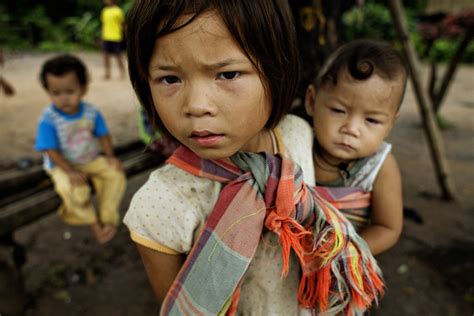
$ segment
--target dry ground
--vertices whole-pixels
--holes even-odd
[[[474,168],[474,67],[463,66],[458,72],[444,104],[442,114],[454,126],[443,133],[452,178],[456,186],[457,200],[450,202],[439,200],[439,191],[424,132],[420,127],[420,116],[410,88],[407,93],[401,112],[401,116],[389,139],[394,145],[394,153],[401,167],[404,189],[404,204],[420,217],[423,222],[417,222],[411,217],[406,218],[403,235],[397,245],[379,258],[388,286],[386,296],[372,315],[464,315],[469,316],[474,314],[474,187],[473,182]],[[156,313],[156,308],[140,260],[128,237],[127,230],[122,226],[117,237],[108,246],[98,247],[91,239],[87,230],[65,226],[54,214],[16,232],[16,239],[27,247],[28,260],[23,269],[26,287],[34,303],[28,315],[146,315]],[[2,150],[0,161],[1,166],[12,166],[20,157],[40,158],[32,150],[37,119],[48,100],[37,79],[41,63],[51,55],[8,54],[2,74],[16,86],[17,94],[10,99],[0,94],[0,142]],[[79,53],[91,71],[92,81],[86,99],[100,107],[103,111],[117,145],[137,138],[136,123],[136,100],[128,81],[116,79],[104,82],[101,78],[103,72],[100,53]],[[131,196],[146,179],[148,173],[143,173],[130,180],[126,197],[123,202],[122,213],[126,210]]]

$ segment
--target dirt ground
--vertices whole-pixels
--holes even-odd
[[[474,104],[474,67],[464,66],[459,69],[441,112],[452,127],[442,132],[452,177],[456,187],[456,200],[450,202],[439,199],[440,193],[425,135],[421,127],[421,119],[411,88],[407,92],[401,112],[401,116],[389,139],[394,145],[394,153],[400,165],[403,179],[405,207],[409,209],[401,239],[394,248],[378,257],[387,283],[387,291],[379,307],[374,309],[371,315],[431,315],[450,316],[474,314]],[[117,237],[104,247],[96,245],[86,228],[69,227],[53,214],[17,231],[14,237],[27,248],[27,262],[23,268],[24,281],[31,303],[28,315],[143,315],[156,314],[157,310],[141,262],[125,227],[121,226]],[[19,159],[29,157],[37,161],[40,157],[32,151],[37,120],[48,99],[37,79],[41,64],[50,54],[7,54],[2,73],[16,88],[16,95],[10,98],[0,95],[0,142],[1,148],[0,167],[14,167]],[[78,53],[90,69],[92,81],[86,99],[101,108],[109,125],[115,144],[122,144],[137,138],[136,117],[136,100],[128,80],[120,80],[115,67],[112,80],[104,82],[101,56],[97,53]],[[129,179],[127,194],[122,204],[122,214],[126,210],[132,195],[146,179],[149,171]]]

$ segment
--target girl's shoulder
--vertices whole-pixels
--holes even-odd
[[[155,243],[168,247],[180,253],[184,253],[190,250],[194,238],[194,234],[208,216],[218,198],[221,188],[221,184],[215,181],[194,176],[172,165],[165,164],[151,173],[147,181],[134,195],[124,218],[124,222],[133,235],[140,236],[140,240],[146,240],[148,245]]]
[[[284,137],[287,136],[301,135],[306,136],[312,138],[312,129],[310,125],[306,121],[300,117],[292,114],[287,114],[281,121],[277,126],[281,131]]]
[[[221,183],[204,178],[195,176],[173,165],[165,164],[152,172],[144,185],[137,191],[132,199],[131,208],[136,204],[147,204],[162,210],[171,209],[177,211],[179,205],[193,206],[190,211],[201,208],[202,204],[212,203],[216,201],[211,201],[219,195],[222,185]]]
[[[277,126],[280,134],[284,149],[283,152],[297,164],[302,168],[305,182],[309,185],[314,185],[315,183],[313,157],[312,159],[313,136],[313,131],[310,125],[303,119],[297,116],[289,114],[285,116]]]

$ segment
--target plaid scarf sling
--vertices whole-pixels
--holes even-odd
[[[183,145],[166,161],[194,175],[225,183],[214,209],[208,217],[203,229],[163,302],[161,310],[161,315],[235,315],[241,281],[255,253],[264,227],[278,235],[283,253],[283,278],[287,274],[291,249],[298,255],[303,274],[298,295],[299,302],[304,307],[319,312],[336,313],[342,311],[347,315],[357,314],[372,304],[383,292],[383,284],[380,271],[366,244],[355,232],[343,215],[321,196],[334,197],[331,193],[322,188],[315,190],[304,185],[302,170],[290,160],[278,155],[247,153],[240,152],[229,159],[217,160],[202,159]],[[365,203],[362,197],[358,203]]]

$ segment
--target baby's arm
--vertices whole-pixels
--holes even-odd
[[[397,162],[391,153],[386,159],[380,170],[374,185],[372,193],[372,203],[371,224],[360,234],[367,243],[372,253],[376,255],[391,248],[398,240],[401,233],[403,222],[403,206],[401,177]]]
[[[109,163],[118,170],[122,170],[122,166],[120,160],[116,157],[114,155],[112,142],[109,134],[107,134],[98,138],[101,144],[105,156]]]
[[[66,172],[72,184],[77,185],[87,184],[87,175],[79,170],[74,169],[58,150],[50,149],[45,151],[54,164],[65,172]]]
[[[158,303],[161,304],[185,260],[185,256],[180,254],[174,255],[163,253],[144,246],[137,243],[137,247],[140,254],[151,285]]]

